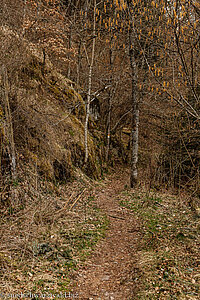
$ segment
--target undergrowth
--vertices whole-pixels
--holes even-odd
[[[107,218],[96,206],[96,200],[92,190],[92,183],[80,177],[80,181],[78,180],[69,186],[64,185],[52,186],[38,181],[38,191],[30,187],[30,181],[26,191],[26,182],[22,182],[12,187],[16,194],[17,189],[22,190],[22,185],[24,190],[24,196],[29,197],[26,203],[21,207],[10,212],[9,208],[5,210],[0,211],[0,233],[1,237],[0,256],[0,298],[8,299],[8,295],[22,294],[40,295],[44,294],[54,295],[54,299],[59,298],[61,294],[70,293],[76,272],[76,268],[80,266],[86,259],[100,239],[104,238],[106,230],[109,225]]]
[[[132,192],[126,191],[120,197],[120,205],[133,211],[141,224],[141,228],[142,234],[141,243],[138,250],[138,276],[135,280],[139,286],[139,292],[136,299],[198,299],[200,282],[199,263],[199,230],[200,228],[199,217],[191,211],[187,204],[186,199],[167,194],[161,194],[152,192],[148,193],[141,191]]]

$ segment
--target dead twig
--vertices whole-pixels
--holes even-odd
[[[70,210],[75,206],[78,201],[84,193],[86,190],[86,188],[85,188],[82,193],[80,193],[76,200],[74,202],[69,209]]]
[[[118,219],[125,220],[125,218],[120,217],[112,215],[107,214],[109,215],[107,216]]]

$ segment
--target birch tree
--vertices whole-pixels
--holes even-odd
[[[88,88],[86,106],[86,114],[84,130],[84,134],[85,152],[85,163],[87,163],[88,159],[88,123],[90,111],[91,92],[92,84],[92,74],[94,61],[95,51],[96,32],[96,0],[94,0],[93,17],[93,24],[92,43],[92,49],[90,62],[89,59],[86,48],[85,49],[89,66],[88,83]]]
[[[137,162],[138,164],[138,141],[139,119],[139,105],[137,89],[138,81],[138,73],[136,60],[135,55],[135,46],[134,39],[135,41],[134,27],[133,23],[134,23],[133,17],[131,15],[131,21],[129,35],[129,53],[130,61],[131,73],[132,77],[131,79],[132,91],[131,95],[132,107],[132,140],[131,167],[131,171],[130,182],[131,188],[135,187],[137,183],[138,177]]]
[[[130,183],[131,189],[135,187],[137,183],[138,177],[137,162],[138,164],[138,141],[139,119],[139,105],[137,89],[138,81],[138,68],[136,58],[136,45],[135,43],[136,37],[134,25],[134,14],[133,5],[132,1],[126,1],[128,2],[121,1],[120,6],[122,6],[124,10],[124,14],[125,14],[128,20],[128,33],[129,49],[128,51],[130,64],[131,76],[131,102],[132,108],[131,112],[132,112],[131,138],[132,142],[131,155],[131,166],[130,179]]]

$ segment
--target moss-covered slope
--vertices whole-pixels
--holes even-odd
[[[14,139],[18,155],[33,166],[37,168],[37,172],[49,180],[53,180],[66,181],[71,179],[76,168],[80,168],[86,171],[88,175],[97,178],[99,174],[99,168],[97,162],[98,152],[92,137],[90,135],[88,140],[89,148],[89,160],[86,168],[84,165],[84,131],[85,105],[83,99],[76,91],[72,82],[51,67],[44,66],[38,59],[33,58],[18,72],[18,81],[13,89],[13,86],[9,93],[9,99],[13,117]]]

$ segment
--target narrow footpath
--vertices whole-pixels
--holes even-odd
[[[79,299],[97,299],[101,300],[112,299],[135,299],[136,291],[136,277],[137,267],[136,254],[137,244],[139,240],[139,231],[136,220],[131,212],[125,208],[122,208],[119,204],[119,194],[124,190],[124,186],[129,182],[129,174],[125,171],[119,170],[119,173],[112,175],[107,178],[103,187],[97,187],[96,191],[97,206],[106,214],[110,221],[110,225],[105,238],[99,243],[97,245],[95,250],[83,267],[78,270],[74,289],[79,295]]]

